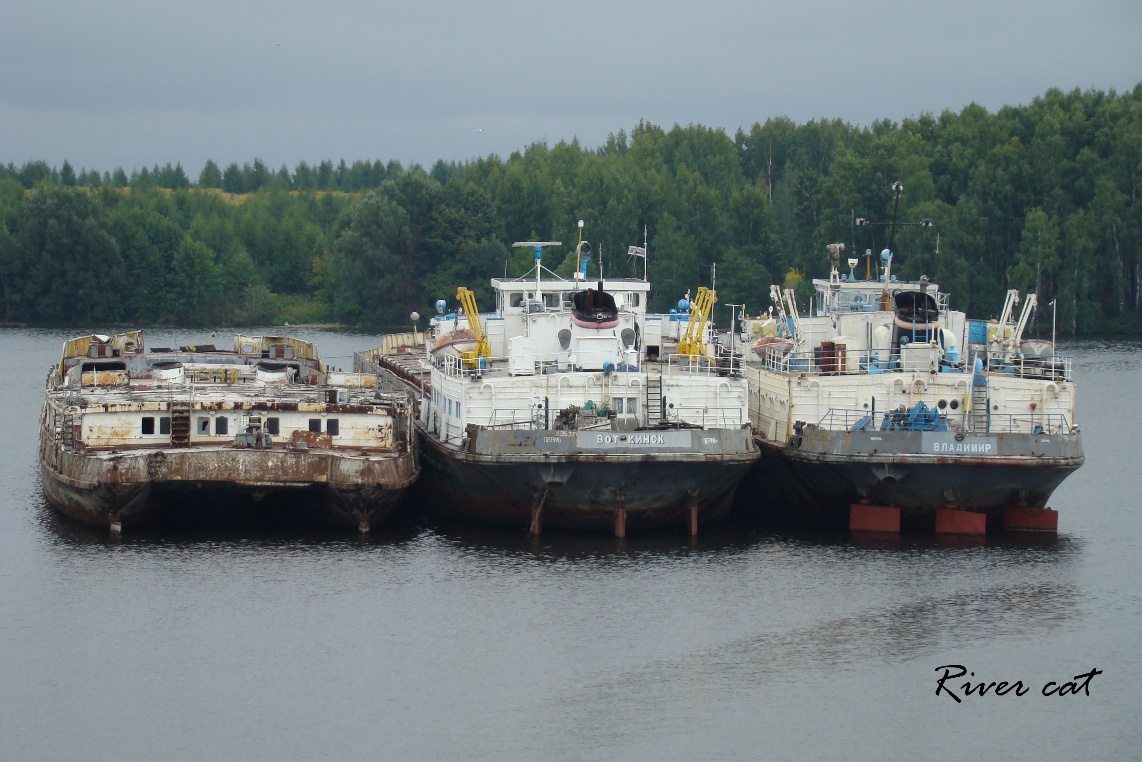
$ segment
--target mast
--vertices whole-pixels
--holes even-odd
[[[886,258],[885,267],[884,285],[881,297],[881,309],[885,310],[890,309],[891,302],[889,294],[891,264],[893,257],[893,250],[894,240],[897,224],[897,216],[899,200],[904,186],[897,180],[892,187],[894,194],[894,203],[888,245],[882,255],[882,259]]]
[[[641,257],[644,261],[644,268],[643,281],[648,283],[647,272],[647,256],[648,252],[647,233],[646,227],[644,224],[644,242],[642,248],[632,244],[628,248],[628,257]]]
[[[647,266],[648,254],[647,227],[644,223],[644,244],[643,248],[644,270],[644,282],[648,282]]]
[[[583,240],[583,236],[584,220],[578,220],[578,242],[576,247],[577,263],[576,261],[575,289],[579,288],[580,276],[586,281],[586,258],[589,256],[591,249],[590,243]]]

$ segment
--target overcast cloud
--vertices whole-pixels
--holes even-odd
[[[960,108],[973,101],[990,109],[1027,103],[1051,87],[1129,90],[1142,79],[1142,4],[1136,0],[962,0],[958,2],[711,0],[699,3],[588,0],[567,4],[427,0],[419,2],[244,2],[240,0],[60,2],[56,0],[2,0],[0,37],[0,161],[21,164],[32,159],[107,170],[179,162],[195,178],[206,159],[294,166],[300,161],[376,159],[425,164],[512,152],[534,142],[578,139],[589,148],[645,119],[664,127],[692,123],[734,131],[779,115],[795,121],[836,117],[855,124]]]

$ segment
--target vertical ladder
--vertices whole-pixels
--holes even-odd
[[[646,425],[652,426],[661,422],[663,418],[663,403],[661,369],[657,375],[652,375],[648,370],[647,377],[645,411]]]
[[[985,432],[989,430],[989,399],[986,373],[974,373],[972,387],[972,408],[970,420],[970,429],[974,432]]]
[[[190,447],[191,419],[191,404],[189,400],[182,400],[172,400],[170,404],[171,422],[171,444],[175,447]]]

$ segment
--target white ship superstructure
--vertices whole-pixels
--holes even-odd
[[[543,244],[536,245],[535,277],[491,280],[495,311],[479,316],[471,292],[460,288],[461,311],[439,314],[432,320],[427,353],[370,356],[422,391],[419,416],[425,462],[434,471],[425,482],[444,512],[465,518],[540,526],[626,530],[677,524],[697,531],[697,522],[725,517],[736,484],[758,454],[749,434],[746,383],[737,367],[732,373],[720,367],[693,343],[674,347],[660,320],[647,320],[648,282],[641,280],[544,277],[540,263]]]
[[[1016,321],[1017,292],[1011,291],[999,321],[976,321],[949,307],[948,297],[925,278],[904,282],[887,275],[890,254],[885,251],[886,277],[864,280],[832,270],[830,278],[814,280],[813,314],[800,315],[791,290],[772,287],[773,312],[745,323],[754,352],[745,372],[750,384],[750,419],[764,453],[757,477],[776,486],[780,510],[801,517],[850,517],[853,504],[879,506],[903,512],[904,523],[925,526],[949,511],[976,513],[966,518],[978,529],[985,517],[993,524],[1019,528],[1020,515],[1040,515],[1051,492],[1084,459],[1075,418],[1075,389],[1070,358],[1055,354],[1053,343],[1022,338],[1037,300],[1029,294]]]

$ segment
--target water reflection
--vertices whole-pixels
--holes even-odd
[[[52,508],[41,495],[36,499],[41,531],[51,538],[52,543],[64,547],[125,547],[141,550],[173,546],[210,548],[216,550],[236,545],[272,548],[283,546],[308,547],[314,550],[400,544],[413,539],[424,531],[418,515],[404,512],[365,535],[353,529],[325,523],[309,517],[293,499],[267,497],[258,503],[240,496],[212,494],[209,499],[169,498],[153,517],[142,523],[127,526],[119,536],[111,533],[107,527],[84,524],[64,516]]]
[[[569,713],[568,722],[579,727],[599,729],[599,744],[617,744],[675,721],[686,723],[695,702],[709,702],[704,714],[766,693],[778,698],[791,684],[816,685],[828,696],[828,682],[843,672],[872,670],[928,657],[938,659],[952,650],[968,647],[978,652],[1001,640],[1039,640],[1083,617],[1080,589],[1073,583],[1029,583],[992,585],[943,596],[923,596],[916,600],[850,615],[813,621],[810,625],[783,630],[780,619],[767,623],[765,630],[706,650],[699,650],[623,670],[583,684],[555,702]],[[624,697],[639,695],[640,712],[622,711],[621,733],[610,715],[625,706]],[[767,711],[780,717],[785,710],[775,705]]]
[[[300,544],[316,548],[404,543],[426,534],[466,555],[507,558],[523,557],[535,560],[593,562],[621,559],[626,563],[637,558],[746,553],[760,544],[864,552],[912,553],[924,549],[959,549],[974,548],[1058,550],[1068,546],[1068,536],[1049,533],[1013,533],[983,537],[854,533],[803,526],[774,526],[747,520],[734,520],[702,528],[699,535],[691,538],[684,531],[631,535],[621,540],[605,534],[558,533],[530,536],[524,528],[466,524],[431,515],[410,499],[393,518],[366,535],[308,517],[293,500],[282,498],[256,502],[240,497],[212,494],[208,500],[172,498],[148,521],[127,527],[118,537],[104,527],[79,523],[52,509],[41,493],[31,498],[41,531],[62,545],[148,546],[205,544],[218,547],[233,543],[268,545]]]

